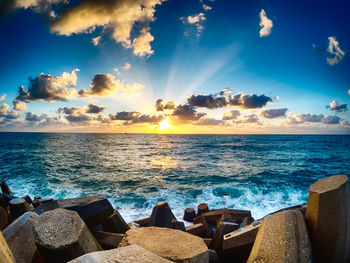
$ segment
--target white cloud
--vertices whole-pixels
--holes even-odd
[[[97,37],[91,39],[93,40],[91,40],[94,46],[98,46],[101,40],[101,36],[97,36]]]
[[[15,100],[13,101],[14,107],[15,110],[19,110],[22,111],[27,109],[26,103],[25,103],[21,101],[17,101]]]
[[[333,65],[337,64],[342,60],[345,55],[345,52],[340,49],[339,44],[335,37],[331,36],[327,38],[329,40],[327,52],[332,55],[334,55],[334,57],[326,59],[328,64],[332,66]]]
[[[125,63],[123,67],[123,69],[127,70],[131,68],[131,64],[129,63]]]
[[[264,37],[269,35],[271,34],[271,30],[273,26],[273,21],[268,18],[264,9],[262,9],[260,13],[260,24],[259,22],[260,27],[262,27],[259,32],[260,36],[260,37]]]
[[[350,88],[348,91],[348,95],[350,95]]]
[[[131,1],[127,0],[111,1],[103,1],[85,0],[67,10],[52,23],[51,31],[61,35],[69,36],[73,34],[90,33],[94,31],[97,27],[101,27],[107,31],[112,30],[112,37],[116,42],[121,44],[125,48],[133,48],[135,55],[141,56],[154,54],[150,44],[154,39],[150,32],[149,23],[155,20],[155,9],[157,5],[161,5],[165,0],[145,0]],[[133,38],[132,33],[133,29],[139,29],[139,35]],[[134,24],[138,24],[137,28]]]
[[[6,98],[6,94],[2,94],[4,95],[0,96],[0,101],[2,101]],[[349,91],[350,93],[350,90]]]
[[[184,24],[193,25],[195,26],[196,30],[196,36],[199,37],[202,32],[204,28],[203,24],[206,19],[205,14],[201,12],[201,13],[196,14],[191,16],[185,17],[187,18],[183,17],[180,18]]]

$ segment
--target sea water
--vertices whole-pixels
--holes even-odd
[[[343,174],[350,175],[350,135],[156,135],[134,134],[73,134],[51,133],[0,133],[0,181],[6,181],[16,196],[39,195],[57,199],[79,197],[89,195],[104,194],[120,212],[126,221],[148,216],[157,202],[165,200],[169,203],[176,216],[180,219],[186,207],[196,207],[199,203],[206,202],[210,208],[230,208],[251,210],[253,217],[260,218],[269,213],[286,207],[307,202],[309,186],[318,179],[335,174]]]

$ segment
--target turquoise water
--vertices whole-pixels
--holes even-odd
[[[350,135],[151,135],[107,134],[65,134],[43,133],[0,133],[0,179],[5,180],[16,195],[21,196],[28,194],[32,196],[38,194],[43,197],[66,198],[97,194],[105,194],[114,206],[118,208],[127,221],[150,215],[152,207],[159,201],[166,200],[173,209],[176,216],[181,218],[184,208],[197,205],[202,202],[207,202],[212,209],[225,207],[251,210],[254,217],[259,218],[269,213],[285,207],[306,202],[310,184],[323,177],[341,173],[350,175]]]

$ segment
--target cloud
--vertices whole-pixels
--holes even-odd
[[[106,107],[102,106],[100,106],[93,104],[89,104],[87,109],[86,112],[87,113],[95,114],[99,114],[99,113],[103,112]]]
[[[273,26],[273,21],[268,18],[264,9],[263,8],[260,12],[260,22],[259,24],[261,28],[259,32],[260,36],[261,37],[265,37],[271,34],[271,30]]]
[[[324,117],[322,120],[323,123],[326,124],[339,124],[341,119],[342,118],[340,118],[337,116],[329,116],[331,115]]]
[[[334,124],[338,124],[341,122],[341,118],[337,117],[339,116],[335,116],[329,115],[325,116],[322,114],[313,114],[307,113],[309,114],[300,114],[293,116],[295,115],[290,115],[287,119],[287,123],[297,124],[308,123],[320,123],[334,125]]]
[[[13,103],[15,111],[16,110],[17,110],[21,111],[26,110],[27,107],[25,103],[21,101],[14,100]]]
[[[348,95],[350,95],[350,88],[348,91]]]
[[[159,99],[155,102],[157,103],[153,106],[156,108],[156,112],[157,111],[172,110],[176,108],[175,103],[174,101],[169,101],[164,104],[164,103],[163,99]]]
[[[198,120],[195,124],[195,125],[208,126],[222,125],[226,123],[222,120],[218,120],[213,118],[202,118]]]
[[[196,29],[196,36],[199,37],[204,29],[204,27],[203,25],[206,20],[206,17],[204,13],[202,12],[200,12],[200,13],[186,17],[181,17],[180,19],[183,23],[184,24],[190,25],[194,25]]]
[[[0,2],[0,14],[3,13],[8,13],[12,12],[17,9],[30,9],[37,13],[40,13],[45,15],[49,17],[50,18],[55,18],[56,16],[55,12],[53,11],[52,10],[52,6],[55,5],[62,4],[60,3],[67,4],[69,0],[3,0],[1,1]]]
[[[131,112],[122,111],[115,114],[116,115],[110,114],[109,116],[111,120],[118,120],[125,121],[124,124],[124,125],[128,125],[140,123],[158,123],[164,119],[164,116],[160,115],[157,116],[153,115],[145,115],[135,111]]]
[[[263,110],[260,114],[261,117],[272,119],[272,118],[285,117],[286,115],[287,108],[282,108],[278,109],[269,109]]]
[[[90,90],[83,89],[78,92],[78,93],[81,97],[85,97],[96,96],[103,97],[108,96],[118,91],[122,91],[132,93],[136,92],[144,88],[143,84],[135,83],[131,86],[124,83],[120,80],[115,78],[115,76],[111,74],[107,73],[108,74],[96,74],[90,84]]]
[[[223,96],[229,94],[233,93],[232,92],[230,88],[227,88],[223,89],[223,90],[219,92],[219,95]]]
[[[150,32],[149,23],[155,20],[155,9],[157,5],[161,5],[164,0],[140,0],[136,1],[122,0],[82,0],[80,3],[65,10],[61,14],[51,25],[51,31],[61,35],[69,36],[73,34],[90,33],[94,31],[97,27],[102,27],[105,31],[110,32],[112,37],[116,42],[121,44],[125,48],[132,48],[135,55],[141,56],[154,54],[150,44],[154,38]],[[132,33],[134,30],[138,36],[133,38]]]
[[[98,46],[101,40],[101,36],[96,36],[98,37],[92,38],[91,42],[92,42],[94,46]]]
[[[223,114],[223,120],[232,120],[237,119],[237,117],[241,115],[239,111],[237,110],[233,110],[229,111]]]
[[[197,112],[193,106],[187,104],[181,105],[180,103],[174,110],[172,114],[173,118],[174,116],[177,121],[196,121],[205,116],[206,116],[206,113],[197,113]]]
[[[254,94],[246,95],[242,93],[238,93],[238,94],[226,96],[219,96],[211,94],[212,95],[195,95],[193,94],[188,97],[188,104],[192,106],[199,107],[204,107],[210,109],[221,108],[226,107],[235,106],[246,109],[252,109],[264,107],[268,102],[272,102],[272,99],[270,97],[263,95],[259,95]]]
[[[131,64],[129,63],[125,63],[123,67],[123,69],[128,70],[131,68]]]
[[[71,98],[75,97],[77,93],[75,89],[71,88],[76,86],[77,77],[76,73],[80,69],[75,69],[70,73],[64,72],[61,76],[57,77],[42,73],[34,78],[29,78],[29,84],[28,88],[21,86],[18,89],[18,95],[15,99],[15,101],[22,101],[26,102],[44,100],[52,102],[58,100],[64,101]]]
[[[6,94],[2,94],[4,95],[0,96],[0,103],[2,101],[6,98]]]
[[[345,55],[345,52],[340,49],[339,44],[335,37],[332,36],[328,37],[328,42],[329,40],[327,52],[331,55],[335,55],[331,58],[328,58],[326,59],[328,64],[332,66],[333,65],[337,64],[342,60]]]
[[[330,104],[330,105],[325,107],[330,108],[331,111],[336,112],[344,112],[348,111],[347,104],[343,103],[345,104],[339,104],[339,102],[335,100],[333,100]]]
[[[9,110],[10,106],[8,104],[4,103],[0,105],[0,117],[6,122],[19,118],[20,116],[17,111]]]
[[[39,122],[43,120],[47,117],[49,116],[46,114],[37,115],[31,112],[26,112],[25,115],[25,119],[26,121],[35,122]]]
[[[239,121],[239,123],[257,123],[259,120],[257,115],[255,114],[249,114],[251,115],[247,115],[243,116],[242,120]]]
[[[0,105],[0,117],[3,117],[6,113],[10,107],[8,104],[4,103]]]

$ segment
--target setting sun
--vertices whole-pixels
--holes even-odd
[[[163,131],[171,128],[172,127],[169,122],[169,119],[167,118],[163,120],[164,121],[159,122],[159,130],[162,130]]]

